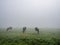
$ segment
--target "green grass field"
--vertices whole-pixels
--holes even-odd
[[[38,35],[37,32],[32,28],[28,28],[24,34],[22,32],[22,28],[15,28],[9,31],[5,31],[7,30],[4,28],[0,28],[0,45],[60,45],[60,29],[52,28],[53,29],[47,28],[40,28],[40,31]]]

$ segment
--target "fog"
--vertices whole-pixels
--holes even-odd
[[[60,0],[0,0],[0,27],[10,27],[8,26],[17,27],[24,27],[22,26],[31,27],[36,27],[49,28],[60,28]]]

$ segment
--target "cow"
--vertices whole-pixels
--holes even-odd
[[[26,27],[23,27],[23,33],[25,33],[26,29]]]
[[[9,27],[6,29],[7,31],[12,30],[12,27]]]
[[[35,27],[35,32],[36,30],[39,35],[39,28],[37,27]]]

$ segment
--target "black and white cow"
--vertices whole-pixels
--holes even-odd
[[[39,28],[37,27],[35,27],[35,32],[36,30],[39,35]]]
[[[9,27],[6,29],[7,31],[12,30],[12,27]]]
[[[25,33],[26,29],[26,27],[23,27],[23,33]]]

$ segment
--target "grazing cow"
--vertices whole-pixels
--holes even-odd
[[[23,27],[23,34],[25,32],[26,28],[27,27]]]
[[[39,35],[39,28],[35,27],[35,32],[36,30]]]
[[[12,30],[12,27],[8,27],[7,30],[8,32],[8,30]]]

